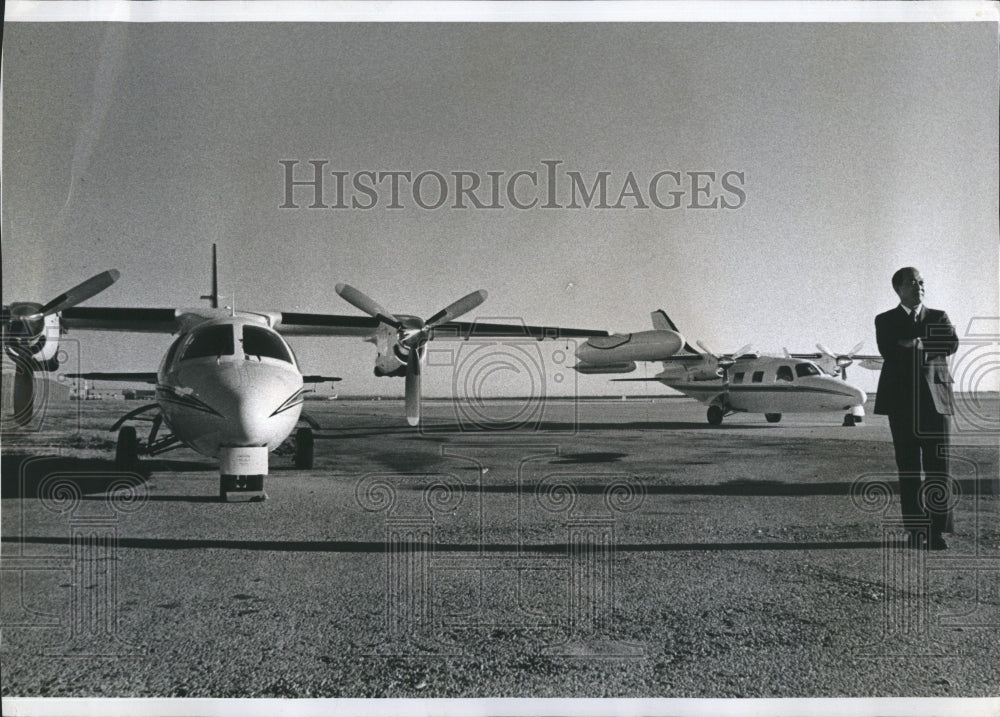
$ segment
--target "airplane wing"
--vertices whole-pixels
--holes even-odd
[[[380,323],[377,319],[366,316],[356,316],[285,312],[280,312],[272,327],[281,334],[289,336],[349,336],[368,337],[374,335]]]
[[[73,307],[60,312],[61,323],[64,327],[91,330],[120,331],[173,334],[179,330],[182,312],[172,308],[122,308],[100,307]]]
[[[610,379],[611,382],[661,382],[660,378],[652,377],[646,377],[644,378],[632,378]]]
[[[75,307],[61,312],[61,324],[68,329],[77,329],[175,334],[180,331],[189,312],[172,308],[139,308]],[[338,336],[367,338],[375,334],[381,323],[374,317],[292,312],[267,312],[276,331],[285,336]],[[454,320],[437,326],[431,332],[431,338],[446,339],[491,338],[531,338],[538,339],[585,338],[610,335],[608,331],[547,326],[530,326],[520,323],[459,322]]]
[[[207,309],[203,312],[170,308],[123,308],[101,307],[74,307],[60,313],[62,326],[72,329],[175,334],[183,329],[185,321],[189,321],[192,315],[198,318],[206,318],[211,310]],[[276,330],[285,335],[312,336],[372,336],[379,325],[377,320],[367,317],[281,312],[268,312]]]
[[[867,354],[852,354],[851,359],[857,364],[869,370],[879,370],[883,363],[883,358],[881,355]],[[811,360],[814,361],[828,360],[834,357],[817,352],[809,353],[788,353],[787,356],[791,358]]]
[[[339,377],[329,377],[318,375],[303,375],[303,383],[310,384],[328,382],[336,382],[343,380]]]
[[[132,382],[157,384],[157,374],[154,372],[90,372],[88,373],[69,373],[65,374],[68,378],[120,382]]]
[[[474,321],[470,322],[451,321],[440,325],[431,330],[430,339],[448,339],[467,340],[471,338],[531,338],[536,340],[601,337],[610,336],[610,332],[598,330],[570,328],[551,326],[532,326],[521,323],[495,323]]]

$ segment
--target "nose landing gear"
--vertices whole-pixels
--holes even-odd
[[[220,499],[224,502],[231,502],[235,500],[246,500],[252,502],[263,502],[267,497],[263,487],[264,475],[230,475],[222,474],[220,478]]]
[[[264,446],[257,447],[223,447],[220,451],[220,498],[224,503],[236,500],[247,500],[255,502],[266,500],[267,496],[264,490],[264,478],[268,472],[268,449]]]

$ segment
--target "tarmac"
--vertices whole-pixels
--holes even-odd
[[[946,551],[912,551],[900,543],[891,441],[885,417],[869,415],[860,426],[842,427],[840,414],[790,414],[774,425],[755,415],[730,415],[719,428],[707,425],[703,406],[687,399],[455,402],[426,400],[422,428],[407,427],[401,401],[311,401],[305,409],[318,423],[313,470],[294,470],[289,456],[272,456],[264,503],[220,503],[216,464],[185,449],[146,461],[142,475],[113,472],[114,436],[105,429],[132,404],[112,401],[62,404],[48,411],[31,433],[3,435],[0,603],[2,694],[8,697],[994,697],[1000,694],[1000,528],[998,517],[998,409],[995,396],[960,411],[953,443],[956,530]]]

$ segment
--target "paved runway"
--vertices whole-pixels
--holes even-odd
[[[102,430],[131,405],[118,402],[68,404],[50,412],[40,434],[3,437],[1,647],[4,696],[361,697],[602,697],[995,696],[1000,692],[1000,537],[997,500],[996,399],[959,415],[953,474],[961,490],[950,550],[935,554],[901,550],[891,540],[897,514],[891,445],[884,417],[869,416],[861,427],[841,427],[839,414],[786,416],[778,425],[752,415],[730,416],[720,428],[706,424],[703,406],[682,398],[626,401],[426,403],[423,429],[406,427],[401,401],[311,401],[305,408],[319,423],[314,470],[294,471],[289,457],[272,456],[266,503],[219,504],[216,465],[184,450],[148,462],[148,474],[129,479],[110,470],[114,436]]]

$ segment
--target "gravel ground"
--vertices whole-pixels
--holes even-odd
[[[478,421],[518,414],[515,403],[480,407],[471,420],[447,403],[427,403],[428,425],[420,433],[404,427],[400,401],[308,403],[307,409],[324,427],[317,436],[315,470],[292,471],[288,457],[273,457],[266,503],[218,504],[216,467],[184,450],[153,461],[136,503],[106,501],[113,442],[103,429],[122,411],[122,403],[75,405],[47,416],[52,434],[3,439],[2,690],[4,696],[265,697],[708,697],[995,696],[1000,694],[1000,534],[995,437],[960,423],[953,473],[962,491],[949,551],[926,553],[894,549],[883,538],[898,505],[862,502],[852,484],[893,478],[891,444],[884,418],[871,416],[862,427],[843,428],[836,416],[789,416],[774,426],[759,416],[731,416],[720,429],[705,424],[703,407],[686,400],[553,403],[519,431],[495,431]],[[62,472],[77,482],[81,499],[68,502],[42,480]]]

